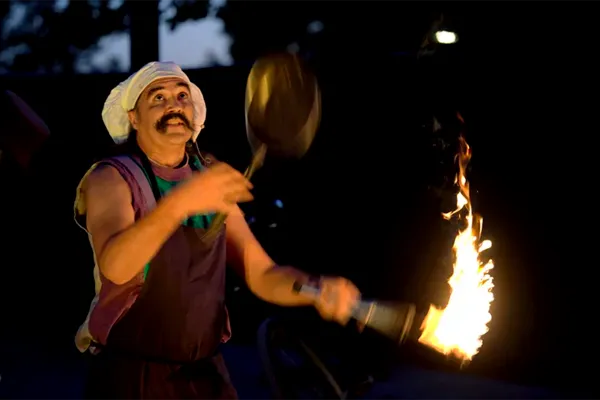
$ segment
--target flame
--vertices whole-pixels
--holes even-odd
[[[494,265],[491,259],[485,264],[478,259],[481,252],[491,247],[492,243],[488,240],[480,241],[480,235],[482,227],[482,218],[473,214],[469,194],[469,184],[466,178],[466,169],[471,157],[471,150],[462,135],[459,139],[460,147],[458,158],[459,169],[455,182],[461,187],[457,197],[457,209],[441,215],[449,221],[455,215],[466,222],[466,227],[458,233],[453,246],[455,256],[454,271],[449,281],[452,291],[448,304],[445,309],[441,310],[431,305],[422,327],[422,333],[418,341],[446,355],[451,354],[465,362],[470,360],[478,353],[482,343],[482,337],[488,330],[487,325],[491,319],[490,306],[494,299],[492,277],[488,274]]]

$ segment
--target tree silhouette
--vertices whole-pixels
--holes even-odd
[[[21,8],[24,12],[20,22],[9,29],[1,44],[0,51],[3,55],[0,67],[9,71],[28,72],[74,72],[76,64],[80,56],[85,56],[88,51],[94,49],[100,37],[127,29],[127,15],[123,6],[115,9],[110,8],[108,0],[90,0],[86,1],[70,1],[65,9],[57,10],[53,1],[25,1],[1,2],[0,13],[5,23],[11,7]],[[9,57],[12,52],[15,57]]]
[[[265,52],[280,51],[292,46],[305,53],[318,53],[326,58],[338,55],[366,56],[381,50],[391,51],[417,47],[437,13],[439,5],[412,3],[408,5],[380,3],[346,2],[341,5],[324,7],[322,3],[293,1],[271,2],[229,1],[218,9],[211,6],[210,1],[172,0],[162,11],[174,8],[175,12],[166,20],[172,30],[180,24],[214,15],[224,20],[226,32],[232,37],[231,56],[238,62],[250,62]],[[147,8],[135,7],[127,1],[115,8],[109,7],[109,0],[87,0],[69,1],[65,8],[57,9],[54,1],[38,0],[14,0],[0,3],[0,18],[6,23],[12,6],[24,10],[20,25],[13,23],[0,40],[0,69],[22,72],[56,72],[71,73],[75,71],[77,63],[92,55],[101,37],[132,28],[130,13],[150,13]],[[143,43],[132,43],[132,47],[150,46],[153,41],[149,39]],[[119,66],[114,62],[108,62],[105,73]],[[156,34],[147,30],[134,38]],[[140,58],[147,53],[137,51]]]
[[[229,1],[218,11],[217,16],[224,21],[226,32],[232,37],[233,41],[230,51],[235,61],[249,61],[254,59],[259,55],[266,52],[285,50],[290,44],[301,42],[307,39],[307,28],[308,24],[323,17],[329,7],[324,7],[317,2],[297,2],[293,1],[279,2],[255,2]]]
[[[132,2],[137,0],[125,0],[116,6],[113,0],[85,0],[69,1],[65,8],[59,8],[60,2],[53,0],[37,0],[31,1],[13,0],[1,2],[0,11],[0,30],[5,32],[4,39],[0,39],[0,69],[23,72],[60,72],[67,73],[74,72],[78,62],[83,61],[97,49],[99,39],[112,33],[123,32],[129,29],[129,10]],[[209,10],[209,0],[171,0],[162,11],[175,10],[167,22],[173,30],[181,23],[206,17]],[[20,17],[18,21],[8,21],[11,8]],[[115,62],[109,60],[107,68],[116,68]]]
[[[206,0],[171,0],[170,6],[175,8],[176,11],[172,17],[167,20],[171,30],[175,29],[180,24],[192,20],[199,20],[207,17],[211,11],[210,1]]]

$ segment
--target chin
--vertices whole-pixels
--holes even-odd
[[[167,130],[163,136],[172,143],[177,144],[181,143],[185,143],[191,139],[192,135],[190,132],[185,129],[173,128]]]

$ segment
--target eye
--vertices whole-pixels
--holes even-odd
[[[179,95],[179,99],[186,99],[188,98],[188,94],[185,92],[181,92]]]
[[[154,99],[158,101],[160,101],[164,100],[164,96],[161,94],[157,94]]]

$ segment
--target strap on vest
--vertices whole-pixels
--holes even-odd
[[[138,163],[131,157],[126,155],[114,157],[111,159],[118,162],[130,172],[141,189],[142,197],[142,214],[145,214],[156,207],[156,199],[149,181],[145,173]]]

